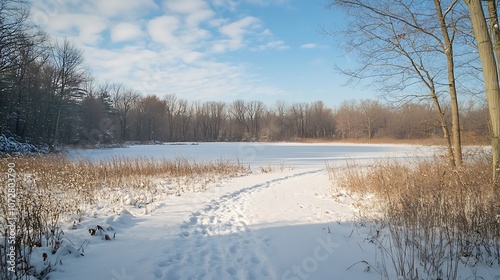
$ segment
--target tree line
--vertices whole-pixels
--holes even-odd
[[[358,100],[346,101],[337,108],[330,108],[321,101],[306,103],[287,103],[281,100],[269,107],[261,101],[236,100],[232,102],[223,102],[209,101],[205,102],[189,101],[170,94],[162,98],[155,95],[142,96],[123,89],[121,94],[116,90],[124,87],[116,84],[104,88],[114,88],[113,93],[103,94],[112,96],[110,110],[102,100],[101,95],[87,96],[83,98],[83,116],[80,134],[75,134],[74,143],[86,143],[93,144],[120,141],[283,141],[309,138],[334,139],[384,138],[405,139],[421,139],[439,137],[437,115],[429,104],[421,103],[411,103],[395,108],[375,100]],[[486,135],[489,129],[485,126],[476,125],[486,123],[487,115],[484,107],[469,106],[464,129],[474,135]]]
[[[450,126],[455,122],[453,106],[440,105],[437,110],[433,104],[442,98],[411,100],[398,107],[375,100],[347,100],[336,108],[330,108],[321,101],[306,103],[290,103],[279,101],[271,105],[259,101],[236,100],[232,102],[209,101],[205,102],[185,100],[173,94],[144,96],[139,92],[122,84],[109,81],[99,83],[84,66],[84,53],[68,40],[54,40],[28,21],[29,6],[16,0],[0,0],[0,134],[12,134],[36,143],[65,144],[85,144],[114,143],[128,141],[282,141],[309,138],[342,139],[367,138],[421,139],[438,136],[443,126]],[[462,122],[459,128],[472,135],[483,135],[488,133],[487,106],[462,105],[460,109]]]

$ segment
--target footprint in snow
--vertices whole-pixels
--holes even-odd
[[[239,247],[237,244],[235,244],[231,246],[230,247],[229,249],[230,253],[234,254],[238,251]]]
[[[159,279],[163,277],[163,274],[161,270],[157,268],[156,268],[153,273],[155,277]]]

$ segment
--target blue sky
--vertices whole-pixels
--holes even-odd
[[[84,51],[87,65],[99,81],[121,82],[143,94],[155,94],[159,96],[175,93],[178,97],[190,100],[200,100],[231,101],[237,99],[260,100],[271,106],[277,99],[292,102],[307,102],[322,100],[328,105],[335,106],[347,99],[373,97],[362,87],[342,86],[347,79],[333,71],[334,64],[346,65],[350,60],[343,52],[338,50],[333,38],[322,34],[321,27],[332,29],[343,22],[341,14],[324,8],[327,0],[90,0],[32,0],[32,19],[55,38],[67,37]]]

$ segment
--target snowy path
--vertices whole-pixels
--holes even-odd
[[[265,174],[255,174],[233,179],[204,193],[186,193],[179,197],[171,197],[162,202],[151,215],[137,215],[133,218],[127,215],[110,217],[104,220],[95,219],[86,222],[112,225],[117,233],[117,239],[110,242],[96,240],[87,248],[85,257],[69,259],[50,275],[50,279],[114,279],[118,280],[147,279],[324,279],[324,275],[331,275],[335,267],[331,265],[337,260],[332,251],[343,243],[331,241],[331,231],[334,225],[352,217],[352,208],[336,203],[328,195],[330,184],[325,170],[306,168]],[[336,234],[342,234],[348,229],[343,226]],[[315,251],[320,244],[324,247],[320,253]]]
[[[175,253],[167,259],[167,263],[161,263],[168,267],[165,279],[272,279],[277,278],[267,258],[259,249],[265,240],[264,236],[256,235],[249,227],[250,220],[244,212],[259,212],[263,215],[267,215],[266,209],[246,209],[246,202],[255,193],[279,184],[285,184],[297,178],[317,173],[322,170],[311,171],[298,173],[270,180],[259,184],[244,188],[222,196],[207,203],[203,210],[193,213],[189,221],[181,225],[181,238],[176,247],[186,249]],[[185,266],[187,262],[191,267],[202,268],[201,272]],[[161,277],[163,274],[157,272],[156,277]]]

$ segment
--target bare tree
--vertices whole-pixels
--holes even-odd
[[[30,106],[30,100],[39,92],[33,87],[39,78],[38,73],[47,61],[47,40],[45,34],[37,31],[33,34],[18,34],[18,39],[19,43],[14,53],[15,57],[10,58],[12,64],[8,71],[2,76],[10,81],[4,90],[10,91],[10,98],[13,98],[13,102],[11,102],[9,110],[15,118],[15,125],[14,130],[17,135],[24,137],[26,134],[30,116],[33,114],[32,110],[36,110],[37,106]],[[8,92],[1,93],[2,96]]]
[[[489,15],[495,17],[489,20],[493,25],[490,33],[482,4],[480,0],[463,0],[468,7],[473,28],[474,36],[477,42],[477,47],[481,61],[489,113],[491,128],[492,149],[493,159],[492,163],[494,180],[500,179],[500,105],[499,66],[498,61],[499,57],[495,57],[495,51],[500,49],[498,18],[496,11],[496,5],[494,0],[486,0],[489,11]]]
[[[114,108],[116,111],[120,125],[120,140],[124,141],[128,140],[127,136],[128,128],[128,115],[133,106],[138,100],[140,96],[137,92],[125,88],[123,84],[116,83],[111,85],[111,96]]]
[[[481,140],[488,138],[489,142],[489,116],[488,107],[486,101],[480,102],[471,100],[466,104],[462,105],[461,109],[463,122],[462,123],[464,131],[466,132],[469,140],[473,143],[478,143],[484,142]]]
[[[274,114],[270,120],[270,128],[271,132],[275,134],[274,138],[277,140],[283,140],[289,138],[290,132],[290,123],[288,113],[287,115],[288,110],[288,106],[286,102],[282,100],[278,100],[275,104],[274,109]]]
[[[41,127],[45,127],[49,121],[38,116],[40,111],[45,111],[40,105],[40,90],[34,85],[41,84],[41,71],[47,61],[48,48],[47,37],[41,30],[31,25],[28,20],[29,12],[29,5],[26,1],[12,0],[0,0],[0,134],[9,131],[23,137],[33,136],[41,136]]]
[[[176,129],[182,114],[184,114],[187,109],[186,101],[182,100],[178,100],[175,94],[169,94],[164,98],[165,106],[165,111],[168,129],[168,140],[170,141],[174,140]]]
[[[355,136],[354,132],[355,128],[355,120],[356,100],[347,100],[349,101],[344,101],[336,111],[334,117],[336,121],[336,127],[337,137],[341,139],[345,139],[354,138]]]
[[[136,132],[138,136],[138,140],[145,141],[154,141],[162,138],[164,125],[165,107],[165,101],[160,100],[156,95],[150,95],[139,99],[137,103],[137,110],[140,115],[136,117],[137,126],[136,127],[137,131]]]
[[[209,118],[210,122],[209,126],[210,130],[210,139],[211,141],[215,141],[219,140],[222,125],[224,120],[226,116],[225,110],[226,106],[225,103],[221,102],[210,102],[207,104],[209,108]]]
[[[194,111],[192,106],[190,106],[188,101],[183,99],[182,99],[180,100],[179,101],[179,106],[181,109],[181,113],[179,117],[179,134],[178,139],[182,141],[187,141],[189,137],[188,135],[190,126],[192,125]]]
[[[237,137],[237,140],[244,140],[250,131],[250,128],[247,122],[247,109],[246,102],[242,100],[235,100],[231,105],[229,111],[234,122],[236,127],[236,131],[234,131],[234,133],[233,137]]]
[[[461,133],[459,117],[459,111],[455,73],[454,37],[457,31],[453,18],[447,21],[448,15],[453,15],[454,8],[458,1],[459,0],[453,0],[449,5],[445,11],[443,11],[441,0],[434,0],[436,10],[436,14],[439,20],[442,35],[442,39],[437,37],[436,40],[446,56],[447,64],[447,75],[450,99],[451,103],[452,119],[453,155],[455,164],[458,166],[462,166],[462,152]]]
[[[251,101],[247,103],[247,118],[249,123],[250,131],[249,129],[250,136],[252,140],[259,140],[260,138],[261,126],[261,120],[263,116],[265,108],[264,103],[261,101]]]
[[[347,45],[349,51],[355,51],[362,59],[360,68],[355,70],[340,70],[355,79],[369,78],[375,81],[385,95],[396,97],[403,103],[412,100],[432,99],[440,120],[444,138],[447,144],[450,162],[453,166],[461,165],[462,159],[457,94],[456,89],[454,43],[457,23],[463,19],[454,15],[457,0],[441,1],[435,1],[434,9],[429,9],[428,2],[422,1],[396,0],[334,0],[332,5],[336,5],[343,8],[354,19],[341,34],[348,38]],[[447,91],[452,109],[452,131],[448,128],[442,104],[441,94]],[[448,69],[447,75],[443,75],[443,69]],[[445,10],[441,7],[447,2]]]
[[[359,110],[361,119],[360,121],[362,129],[364,133],[368,139],[372,139],[377,131],[385,126],[385,122],[384,119],[386,118],[385,109],[378,101],[370,100],[360,100],[359,106]]]
[[[331,109],[326,107],[323,101],[317,101],[310,104],[309,109],[309,121],[308,130],[309,128],[308,136],[318,138],[322,137],[323,138],[327,138],[333,134],[333,113]]]
[[[53,61],[56,72],[53,83],[56,93],[55,97],[56,111],[56,117],[53,138],[54,143],[58,140],[61,121],[61,114],[63,107],[65,101],[74,98],[82,98],[82,89],[80,89],[80,85],[84,82],[86,77],[84,69],[82,68],[83,60],[83,52],[68,40],[64,39],[62,43],[56,43],[53,48]]]
[[[392,110],[392,115],[388,121],[387,125],[388,129],[387,136],[399,139],[425,139],[433,136],[435,126],[434,110],[431,104],[425,103],[421,104],[415,103],[407,103]]]
[[[31,28],[27,23],[29,15],[29,6],[21,1],[15,0],[0,0],[0,73],[2,77],[18,67],[14,62],[20,48],[25,42],[19,39],[30,33]]]
[[[295,130],[297,137],[303,138],[307,138],[306,134],[308,123],[307,116],[307,112],[309,109],[309,104],[305,103],[296,103],[291,106],[290,111],[291,116],[293,120],[295,126]]]

